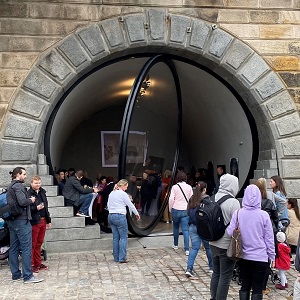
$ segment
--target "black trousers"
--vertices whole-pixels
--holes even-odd
[[[251,288],[252,290],[252,294],[262,294],[262,292],[264,288],[264,284],[266,273],[269,267],[269,263],[267,262],[254,261],[246,260],[242,260],[239,262],[240,268],[240,275],[242,282],[241,291],[246,291],[250,292]]]

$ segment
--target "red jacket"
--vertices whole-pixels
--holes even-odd
[[[290,268],[290,254],[291,250],[289,246],[284,243],[278,243],[278,257],[276,257],[275,262],[275,267],[279,269],[285,270],[289,270]]]

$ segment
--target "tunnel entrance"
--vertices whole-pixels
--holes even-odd
[[[112,61],[95,69],[75,83],[67,94],[63,96],[53,112],[47,127],[45,138],[45,152],[53,172],[59,168],[85,169],[94,182],[98,173],[107,176],[112,176],[115,180],[125,178],[134,180],[130,187],[136,205],[143,214],[142,222],[137,223],[134,219],[128,218],[131,232],[141,235],[148,235],[160,220],[167,204],[168,195],[171,184],[162,186],[153,191],[145,189],[142,183],[151,180],[157,180],[157,175],[164,177],[167,169],[173,174],[172,183],[178,165],[184,166],[186,172],[190,172],[192,166],[206,169],[209,161],[214,172],[218,165],[224,165],[229,173],[231,158],[238,158],[239,178],[241,189],[252,177],[258,155],[258,147],[257,134],[254,119],[236,91],[221,78],[205,67],[178,56],[166,55],[143,56],[138,54]]]

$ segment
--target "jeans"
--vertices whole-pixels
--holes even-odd
[[[178,247],[179,232],[179,228],[181,222],[181,226],[184,239],[184,249],[185,251],[189,250],[189,216],[187,216],[187,214],[186,210],[177,210],[173,208],[172,209],[171,214],[172,212],[173,226],[174,245]]]
[[[9,261],[10,268],[12,275],[12,279],[14,280],[22,277],[23,273],[23,280],[25,281],[29,280],[33,275],[31,267],[32,243],[32,226],[28,220],[9,220],[8,224],[10,232],[10,238]],[[22,273],[19,268],[19,259],[18,259],[20,251],[22,256]]]
[[[204,240],[201,239],[197,232],[197,228],[195,224],[191,224],[189,228],[189,235],[191,240],[192,246],[190,250],[190,251],[187,264],[187,269],[193,270],[194,263],[199,250],[201,246],[201,242],[203,242],[206,251],[206,255],[208,260],[210,270],[211,269],[213,269],[213,264],[211,251],[210,246],[208,241]]]
[[[235,261],[227,257],[227,249],[223,249],[210,245],[213,258],[213,272],[211,280],[210,288],[211,298],[213,300],[226,300],[227,298],[230,283],[232,279],[233,271],[235,265]]]
[[[80,209],[79,209],[81,213],[86,214],[84,215],[88,215],[88,212],[90,204],[93,198],[93,193],[88,193],[90,194],[80,194],[80,198],[78,206],[82,205],[81,206]]]
[[[264,280],[266,272],[269,267],[269,263],[267,262],[256,261],[248,260],[244,260],[244,259],[239,262],[240,270],[240,277],[242,281],[241,291],[250,292],[251,288],[252,290],[252,294],[262,294],[262,293],[264,286]]]
[[[122,262],[126,260],[127,241],[128,237],[128,226],[126,216],[127,215],[114,213],[108,215],[108,220],[110,224],[112,230],[113,236],[113,251],[114,261],[117,262]]]

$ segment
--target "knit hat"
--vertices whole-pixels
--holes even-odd
[[[277,240],[280,244],[281,243],[285,242],[286,238],[286,236],[284,232],[279,232],[276,234]]]

